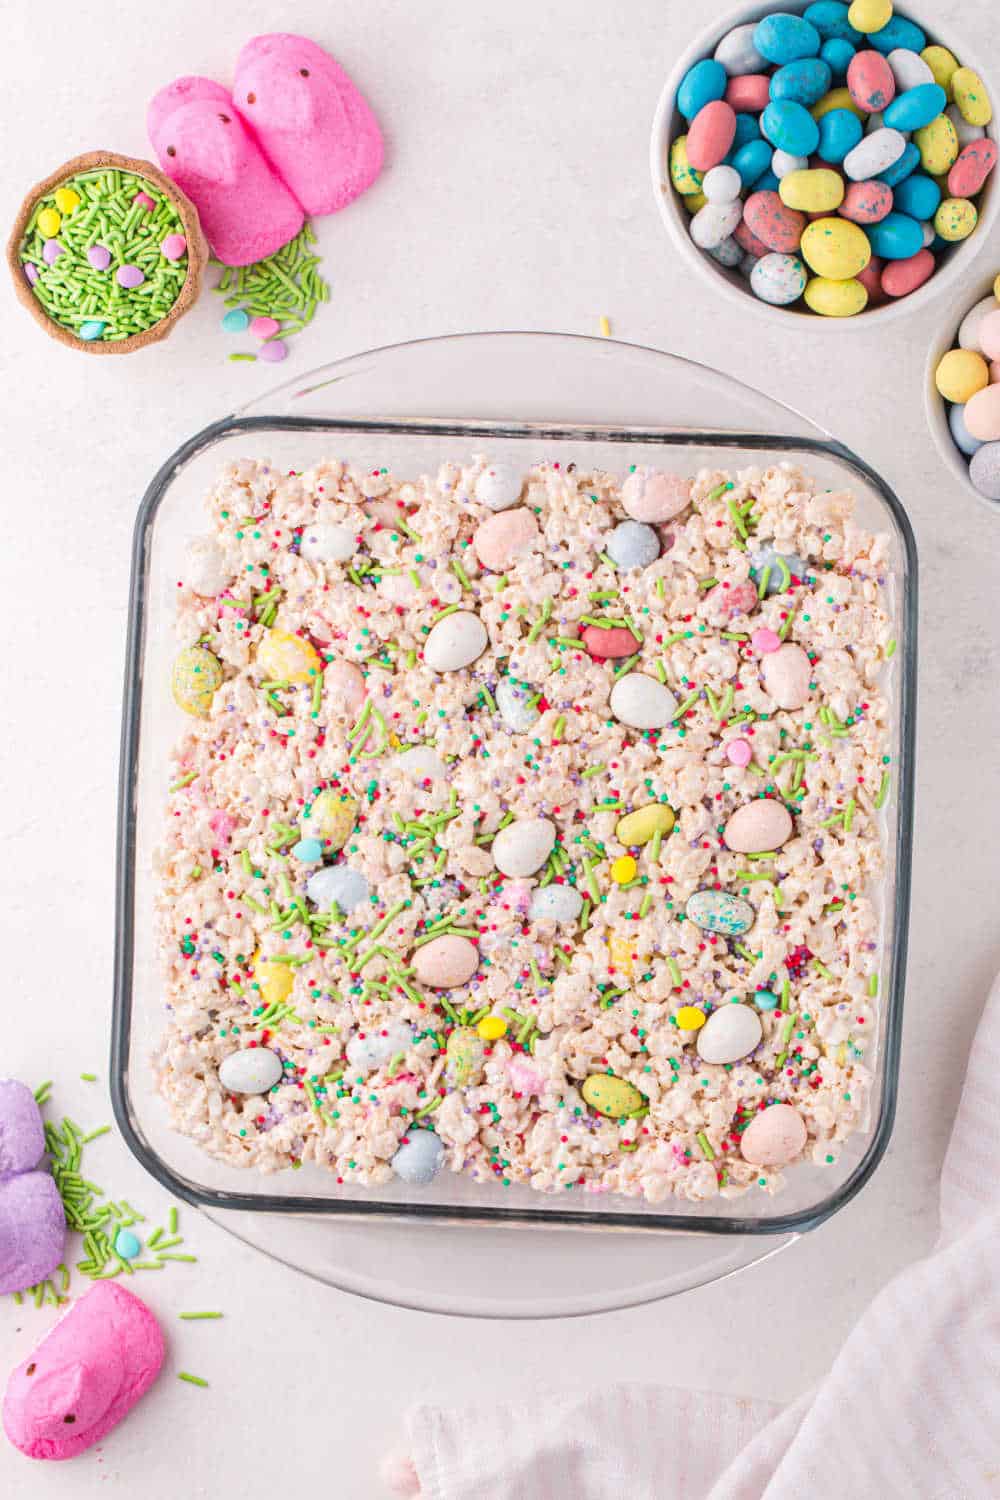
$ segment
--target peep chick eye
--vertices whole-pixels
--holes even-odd
[[[227,124],[230,123],[230,118],[228,115],[220,113],[218,117],[220,121]]]
[[[32,1362],[26,1369],[26,1375],[29,1376],[33,1375],[37,1367],[36,1363]]]
[[[255,93],[251,92],[247,96],[246,102],[250,105],[254,104],[256,101],[256,97]]]
[[[168,146],[166,149],[166,154],[171,157],[174,157],[176,154],[176,148],[173,146]]]
[[[76,1420],[75,1415],[71,1414],[67,1414],[63,1420],[65,1424],[74,1424]]]
[[[299,71],[301,76],[306,77],[310,76],[308,68],[301,68]]]

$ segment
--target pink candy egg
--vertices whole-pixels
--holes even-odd
[[[895,298],[903,297],[910,294],[921,286],[933,275],[935,268],[935,258],[929,249],[924,248],[912,257],[892,261],[887,264],[881,275],[881,287],[887,296]]]
[[[768,246],[753,233],[744,218],[737,226],[733,233],[733,237],[743,250],[758,259],[770,253]]]
[[[982,320],[979,326],[979,346],[984,356],[990,361],[1000,359],[1000,309],[987,314]]]
[[[624,659],[636,653],[639,648],[639,642],[626,627],[616,627],[605,629],[598,626],[588,626],[582,632],[581,639],[590,656],[598,660],[615,659]]]
[[[763,111],[770,101],[770,79],[767,75],[750,74],[730,78],[726,89],[725,100],[735,112],[759,113]]]
[[[855,52],[847,71],[847,85],[853,100],[859,109],[869,114],[883,111],[893,100],[896,90],[895,79],[890,64],[882,54],[873,50]]]
[[[787,207],[775,191],[762,191],[751,194],[744,205],[744,220],[754,235],[770,250],[782,253],[793,253],[798,247],[807,222],[806,216],[802,213]]]
[[[781,646],[781,640],[777,633],[767,627],[760,627],[753,632],[751,639],[751,646],[759,655],[766,655],[771,654],[779,650]]]
[[[948,192],[952,197],[968,198],[979,192],[996,163],[998,152],[997,144],[986,136],[966,145],[951,168],[947,178]]]
[[[481,563],[486,567],[496,572],[503,573],[519,554],[530,548],[539,537],[537,522],[532,512],[521,507],[492,515],[478,527],[473,538],[474,549]]]
[[[758,601],[756,585],[748,580],[737,584],[727,586],[720,584],[711,590],[706,601],[709,605],[713,615],[718,615],[728,620],[739,614],[749,613],[756,608]]]
[[[745,1160],[757,1166],[783,1166],[801,1153],[807,1141],[807,1130],[800,1114],[792,1106],[780,1103],[771,1105],[756,1115],[741,1137],[741,1153]]]
[[[249,330],[252,336],[261,340],[267,339],[280,331],[280,322],[272,317],[258,316],[252,319],[249,326]]]
[[[736,116],[731,106],[722,100],[716,100],[705,105],[697,114],[689,127],[686,146],[688,160],[691,167],[698,171],[707,171],[721,162],[732,146],[736,128]]]
[[[730,763],[738,767],[747,767],[752,757],[752,747],[747,740],[740,738],[730,741],[726,746],[726,755]]]
[[[867,266],[855,277],[865,288],[868,293],[868,306],[872,307],[885,303],[886,295],[881,286],[881,275],[884,262],[878,257],[872,256]]]
[[[166,236],[161,244],[161,251],[165,258],[173,262],[179,261],[185,255],[187,247],[186,239],[182,234],[174,233]]]
[[[1000,384],[991,384],[975,393],[965,405],[964,414],[966,427],[971,435],[983,442],[990,442],[1000,440]]]
[[[859,225],[876,223],[885,218],[893,207],[893,191],[887,184],[872,179],[850,184],[838,211],[841,216]]]
[[[624,510],[631,519],[647,524],[656,524],[668,521],[683,511],[690,502],[690,481],[685,477],[665,471],[637,469],[629,474],[623,485],[621,497]]]

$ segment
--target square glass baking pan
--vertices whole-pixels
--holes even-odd
[[[892,1126],[898,1079],[909,901],[914,739],[917,581],[914,541],[904,510],[885,482],[856,456],[796,413],[710,369],[652,350],[597,339],[514,333],[460,336],[395,346],[329,365],[283,387],[197,433],[170,457],[153,479],[141,504],[135,530],[123,722],[118,841],[117,930],[112,1076],[116,1120],[134,1152],[153,1175],[181,1197],[212,1209],[247,1213],[435,1221],[455,1225],[561,1226],[740,1237],[795,1233],[818,1225],[858,1192],[884,1154]],[[893,791],[883,812],[887,871],[876,900],[881,909],[877,1044],[865,1060],[876,1076],[867,1125],[847,1141],[835,1166],[802,1164],[786,1172],[787,1189],[774,1197],[752,1191],[730,1202],[645,1204],[632,1199],[602,1199],[598,1210],[581,1195],[545,1195],[518,1187],[503,1190],[442,1171],[428,1187],[347,1188],[315,1165],[267,1176],[219,1163],[170,1128],[149,1067],[165,1021],[153,927],[152,853],[162,833],[170,747],[181,724],[169,691],[175,585],[186,540],[205,529],[203,498],[222,464],[241,457],[265,458],[279,467],[302,468],[330,455],[412,476],[478,452],[526,467],[543,458],[622,471],[631,463],[661,464],[690,471],[715,463],[737,468],[772,460],[798,463],[823,487],[852,489],[860,525],[890,534],[889,597],[898,644],[887,685],[892,714]]]

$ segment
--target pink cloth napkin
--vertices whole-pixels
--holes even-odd
[[[392,1489],[429,1500],[786,1500],[1000,1500],[1000,977],[982,1017],[942,1177],[940,1238],[933,1253],[902,1272],[874,1299],[820,1386],[788,1407],[648,1386],[624,1385],[586,1395],[459,1411],[420,1405],[406,1419],[412,1457],[394,1470]]]

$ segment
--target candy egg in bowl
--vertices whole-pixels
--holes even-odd
[[[961,301],[955,304],[930,350],[925,381],[925,404],[928,423],[940,456],[958,484],[1000,515],[1000,297],[1000,276],[987,275],[969,281]]]
[[[949,29],[943,34],[912,4],[899,11],[887,0],[791,0],[743,4],[700,34],[676,62],[659,98],[651,134],[650,167],[657,206],[676,250],[719,295],[824,323],[897,317],[955,284],[1000,215],[1000,194],[996,188],[997,126],[990,98],[998,97],[982,59]]]

